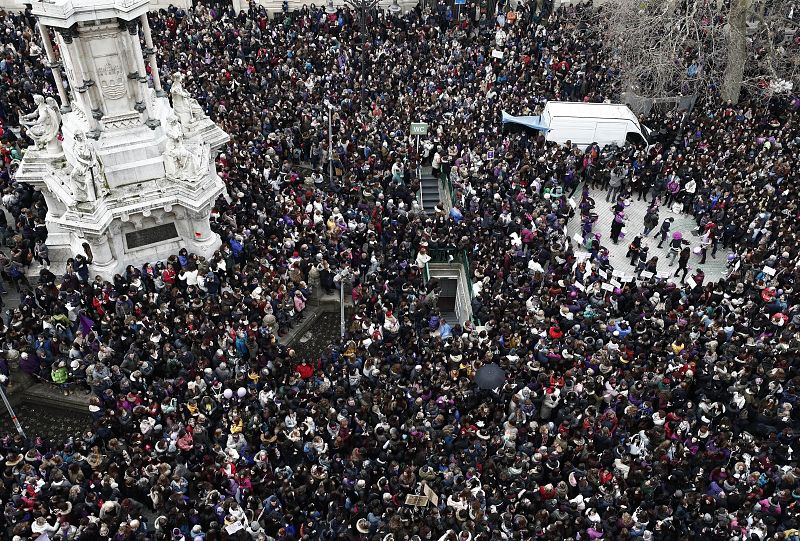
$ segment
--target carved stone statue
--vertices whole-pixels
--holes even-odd
[[[93,148],[89,145],[83,132],[77,131],[75,134],[75,140],[74,155],[76,162],[70,175],[71,186],[74,199],[78,203],[94,200],[95,196],[94,191],[94,173],[93,169],[97,162],[96,156]]]
[[[56,101],[52,96],[48,96],[45,100],[45,102],[52,114],[55,119],[56,125],[57,127],[56,132],[56,136],[63,120],[62,119],[60,107]]]
[[[34,142],[37,150],[42,150],[46,148],[51,141],[55,140],[60,128],[61,120],[61,116],[58,106],[53,98],[48,98],[46,102],[44,97],[38,94],[34,96],[34,101],[36,105],[36,110],[26,115],[21,115],[19,119],[19,123],[26,128],[28,134]]]
[[[201,153],[190,150],[185,143],[181,124],[175,116],[170,116],[167,120],[166,130],[167,140],[166,147],[163,157],[167,177],[182,180],[192,180],[197,178],[203,173]]]
[[[189,93],[183,86],[184,74],[177,72],[173,74],[173,82],[170,91],[172,99],[173,108],[181,123],[184,127],[188,128],[194,123],[206,117],[205,113],[197,101]]]

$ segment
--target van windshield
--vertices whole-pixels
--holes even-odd
[[[647,145],[648,143],[647,139],[641,134],[637,132],[631,132],[633,131],[627,133],[626,140],[627,143],[632,144],[637,146],[642,144]]]

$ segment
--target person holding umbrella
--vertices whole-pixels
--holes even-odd
[[[488,363],[479,368],[475,375],[475,382],[480,389],[487,390],[492,390],[500,388],[505,383],[506,377],[505,371],[495,363]]]

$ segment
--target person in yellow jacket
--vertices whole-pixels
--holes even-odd
[[[243,422],[242,418],[237,415],[236,414],[232,420],[230,430],[231,434],[241,433],[243,429]]]

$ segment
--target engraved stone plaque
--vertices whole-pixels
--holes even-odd
[[[179,237],[174,221],[165,224],[126,233],[126,241],[128,249],[135,249]]]

